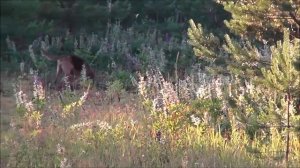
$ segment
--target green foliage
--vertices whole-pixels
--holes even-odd
[[[285,30],[283,42],[277,42],[277,45],[266,45],[262,46],[258,44],[252,43],[240,36],[241,40],[229,38],[229,35],[225,35],[225,43],[223,46],[223,50],[212,45],[208,37],[199,24],[197,28],[193,22],[194,21],[190,21],[189,36],[190,44],[194,47],[194,54],[214,63],[205,69],[216,74],[220,73],[231,74],[232,78],[230,85],[233,89],[228,96],[222,101],[228,101],[230,106],[228,108],[229,121],[233,123],[236,122],[240,124],[247,135],[252,140],[258,137],[264,138],[264,132],[271,132],[273,126],[287,126],[287,120],[285,116],[288,105],[284,98],[288,93],[288,102],[299,96],[299,79],[300,75],[295,66],[299,56],[299,39],[295,38],[290,39],[289,30]],[[286,129],[275,128],[280,133],[286,132]],[[291,121],[297,121],[297,116],[291,115]],[[217,62],[223,59],[225,64],[218,65]],[[292,115],[297,107],[289,110]],[[298,123],[293,122],[296,128]],[[298,135],[297,131],[293,134]],[[293,95],[291,99],[289,95]],[[279,155],[278,157],[282,159]]]
[[[274,43],[279,40],[283,37],[283,33],[284,27],[293,27],[290,30],[295,37],[299,38],[299,7],[299,1],[297,0],[284,1],[278,0],[259,0],[255,1],[249,0],[242,1],[230,0],[220,0],[219,2],[223,5],[225,10],[231,13],[232,19],[224,21],[226,25],[230,30],[230,31],[239,36],[253,40],[266,41]]]
[[[189,107],[183,104],[178,104],[170,106],[169,108],[169,114],[167,115],[164,114],[160,111],[154,111],[153,110],[151,119],[152,123],[151,122],[152,126],[151,126],[154,130],[159,131],[167,137],[170,138],[180,138],[175,136],[183,134],[184,130],[185,130],[188,123],[187,113],[186,108],[188,108]],[[180,142],[179,142],[174,145],[179,145]]]
[[[300,54],[300,39],[295,39],[290,42],[290,35],[288,30],[285,29],[283,42],[279,41],[276,46],[271,47],[272,55],[272,59],[270,69],[262,68],[262,72],[265,79],[266,84],[271,88],[273,88],[282,93],[288,93],[292,95],[296,96],[300,94],[300,72],[295,69],[294,64],[295,60],[300,57],[299,52]]]
[[[77,54],[98,70],[108,71],[111,77],[106,91],[90,90],[91,83],[82,70],[79,90],[72,91],[68,82],[62,92],[47,92],[35,83],[33,87],[33,98],[28,98],[24,91],[16,94],[18,117],[12,117],[8,131],[1,131],[1,159],[7,167],[140,167],[209,167],[213,165],[217,167],[283,167],[283,153],[279,152],[285,148],[285,132],[287,103],[284,96],[287,92],[292,94],[293,106],[297,108],[297,97],[300,93],[298,64],[300,59],[299,41],[294,30],[285,31],[283,41],[271,46],[274,41],[281,38],[283,27],[300,25],[295,18],[298,14],[296,1],[271,1],[267,0],[251,1],[219,0],[232,15],[232,20],[224,22],[236,36],[225,35],[223,39],[219,36],[225,33],[222,20],[229,17],[221,6],[210,0],[163,1],[153,0],[149,1],[143,0],[109,1],[58,0],[54,1],[36,1],[23,5],[21,1],[1,2],[1,17],[4,21],[0,28],[14,40],[19,36],[26,41],[34,36],[46,33],[52,36],[36,38],[30,47],[23,41],[14,43],[9,40],[4,60],[9,60],[16,65],[25,62],[26,68],[33,67],[39,70],[44,70],[47,62],[40,56],[40,47],[44,42],[53,54]],[[291,109],[290,123],[294,126],[290,134],[290,167],[298,166],[300,156],[299,145],[299,128],[300,120],[295,109]],[[141,75],[138,85],[141,99],[136,100],[124,91],[132,87],[131,74],[136,71],[145,71],[147,75]],[[187,18],[192,18],[201,23],[197,25],[191,19],[188,31],[188,42],[193,48],[194,54],[202,59],[200,68],[194,71],[191,65],[195,62],[191,49],[181,31]],[[111,100],[122,97],[122,101],[107,105],[102,103],[103,99]],[[272,21],[269,15],[275,14],[284,18]],[[172,81],[175,63],[176,65],[176,82]],[[20,43],[25,44],[25,50],[19,47]],[[264,46],[254,41],[264,41]],[[162,74],[170,74],[167,80]],[[195,74],[187,73],[191,68]]]
[[[201,58],[205,57],[208,58],[212,58],[210,59],[216,58],[217,53],[215,52],[217,51],[220,44],[220,40],[211,33],[208,35],[205,34],[207,33],[203,31],[201,24],[199,24],[196,26],[193,20],[191,20],[189,21],[190,27],[188,30],[189,44],[193,46],[193,48],[195,55]]]
[[[39,34],[43,32],[48,33],[52,33],[53,23],[51,22],[47,22],[44,18],[40,19],[37,15],[41,2],[37,0],[34,0],[29,3],[25,3],[20,0],[15,0],[11,1],[1,1],[1,51],[5,51],[4,48],[4,44],[6,36],[10,36],[12,40],[16,42],[16,46],[18,50],[26,50],[29,42],[35,38],[37,34]]]
[[[107,96],[110,100],[111,101],[115,98],[117,98],[119,102],[121,98],[121,97],[125,92],[124,86],[122,82],[119,80],[117,79],[112,82],[109,82],[107,83],[108,87],[106,91],[106,94]]]
[[[198,116],[201,116],[202,121],[206,122],[210,120],[209,118],[211,118],[211,122],[212,126],[216,126],[218,120],[223,114],[221,109],[222,101],[218,99],[212,99],[214,100],[208,99],[198,99],[193,101],[191,107],[192,113],[194,113]]]
[[[35,1],[29,4],[24,4],[18,0],[1,2],[1,20],[3,21],[1,25],[1,47],[5,47],[4,39],[8,34],[15,43],[19,54],[28,49],[28,44],[34,39],[40,38],[39,36],[50,35],[49,43],[53,43],[53,37],[60,37],[63,44],[51,50],[57,55],[74,53],[84,58],[98,69],[111,72],[111,64],[115,62],[119,66],[130,71],[145,70],[150,65],[162,64],[163,69],[165,74],[173,74],[174,70],[175,56],[179,51],[180,54],[178,64],[178,68],[182,71],[194,61],[192,55],[191,50],[184,43],[186,37],[182,37],[182,29],[186,27],[184,23],[186,19],[192,16],[197,20],[203,20],[206,28],[214,29],[216,24],[223,25],[223,20],[228,17],[220,5],[207,0],[188,1],[184,2],[169,0],[163,2],[157,1],[138,1],[133,0],[121,1],[104,1],[106,2],[76,0],[72,1],[61,0],[47,1]],[[99,35],[98,40],[107,41],[101,45],[96,42],[91,46],[75,48],[73,43],[77,40],[79,46],[83,42],[89,43],[95,35]],[[37,61],[33,63],[35,67],[40,70],[45,69],[46,63],[37,57]],[[26,65],[31,66],[29,58],[26,53],[26,56],[18,56],[18,61],[25,59]],[[168,61],[153,58],[153,54],[163,55]],[[128,60],[137,58],[140,65],[134,65]],[[39,51],[33,45],[36,54],[39,55]],[[197,14],[201,8],[201,16]],[[7,57],[13,58],[9,52]],[[84,37],[80,42],[80,35]],[[67,31],[69,35],[63,35]],[[89,32],[95,32],[91,36]],[[27,11],[24,15],[22,11]],[[6,62],[10,60],[5,58]],[[149,49],[143,50],[144,47]],[[156,9],[164,9],[159,11]],[[119,23],[116,27],[115,23]],[[149,60],[157,60],[154,62]]]
[[[251,43],[247,40],[239,40],[230,38],[230,36],[226,34],[224,38],[225,43],[223,44],[223,48],[220,47],[220,41],[217,37],[210,33],[208,36],[199,23],[197,28],[195,24],[192,19],[190,22],[190,27],[188,30],[189,44],[193,46],[194,54],[204,60],[212,62],[208,68],[215,73],[226,73],[224,74],[232,73],[241,77],[245,79],[254,77],[260,77],[262,76],[260,68],[264,67],[269,64],[270,58],[271,57],[267,46],[261,47],[257,47]]]
[[[185,26],[184,22],[189,18],[193,17],[198,21],[205,23],[205,27],[212,29],[219,29],[215,27],[223,27],[223,20],[228,18],[228,13],[218,4],[209,0],[190,0],[183,2],[180,1],[166,0],[162,2],[158,1],[137,0],[115,1],[95,1],[75,0],[71,1],[65,0],[43,1],[34,0],[26,4],[19,0],[14,0],[10,1],[1,1],[1,47],[5,36],[10,35],[14,41],[18,39],[17,45],[20,46],[26,47],[30,41],[37,37],[36,35],[48,34],[53,35],[60,35],[69,30],[72,34],[77,35],[84,32],[101,32],[101,35],[105,34],[106,26],[119,21],[123,27],[133,27],[141,32],[146,32],[150,29],[156,29],[160,31],[164,34],[169,34],[181,39],[182,31]]]
[[[124,88],[124,89],[129,90],[127,89],[132,89],[133,87],[133,85],[131,79],[131,74],[128,72],[124,71],[120,70],[122,71],[116,71],[112,72],[111,76],[111,80],[114,81],[119,80],[122,84]]]
[[[233,40],[228,36],[230,35],[225,35],[225,39],[226,43],[223,46],[225,52],[229,54],[229,60],[227,61],[228,65],[227,66],[228,70],[241,77],[246,79],[253,76],[257,77],[261,77],[260,68],[265,66],[268,65],[268,60],[270,56],[268,55],[262,55],[265,54],[270,54],[268,53],[263,53],[263,51],[258,49],[255,45],[252,44],[248,41],[241,41]],[[267,48],[266,51],[264,52],[267,52]]]

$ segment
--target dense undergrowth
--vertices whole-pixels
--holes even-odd
[[[123,91],[121,95],[121,103],[116,99],[112,102],[106,93],[88,87],[73,91],[67,89],[60,93],[48,90],[44,90],[38,82],[32,84],[33,93],[22,91],[22,85],[18,87],[16,94],[17,105],[16,110],[11,116],[10,127],[7,131],[1,133],[1,156],[2,164],[9,167],[124,167],[223,167],[229,166],[236,167],[283,167],[285,139],[277,128],[272,128],[267,132],[262,132],[251,138],[241,123],[237,120],[230,120],[223,113],[221,100],[203,91],[200,96],[194,93],[197,99],[183,99],[187,96],[192,96],[192,92],[184,96],[183,91],[181,97],[177,97],[176,91],[168,81],[164,81],[162,76],[154,70],[149,72],[146,81],[142,76],[139,85],[139,96]],[[299,140],[296,134],[292,134],[290,143],[291,147],[290,166],[297,166],[299,159]],[[18,79],[21,84],[27,79]],[[121,88],[109,89],[118,92]],[[161,83],[162,88],[158,87],[157,83]]]
[[[168,39],[161,38],[158,32],[150,32],[146,34],[140,34],[130,29],[122,30],[116,25],[107,31],[107,35],[102,38],[95,35],[83,35],[77,38],[67,34],[65,37],[39,38],[31,44],[25,58],[13,48],[13,42],[8,39],[9,53],[15,61],[21,65],[14,82],[5,84],[4,90],[5,96],[15,96],[16,104],[15,108],[7,117],[9,121],[9,127],[1,130],[1,166],[8,167],[281,167],[285,167],[286,133],[290,129],[289,167],[298,167],[300,160],[299,118],[295,108],[290,108],[292,127],[287,129],[285,114],[288,107],[284,95],[250,81],[242,79],[235,75],[212,74],[192,58],[192,50],[187,44],[186,40]],[[46,46],[50,51],[65,54],[73,51],[87,60],[100,74],[104,72],[110,77],[97,76],[95,85],[82,73],[80,80],[81,89],[71,90],[69,84],[62,81],[66,86],[62,91],[54,91],[46,84],[52,79],[44,69],[50,65],[40,56],[39,50],[42,45]],[[138,74],[132,73],[139,70]],[[183,69],[188,66],[187,70]]]

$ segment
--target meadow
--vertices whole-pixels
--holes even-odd
[[[14,63],[20,66],[17,70],[8,66],[1,70],[1,167],[164,167],[286,167],[286,134],[287,128],[282,125],[274,125],[278,120],[278,114],[282,117],[279,122],[284,123],[285,112],[287,105],[283,98],[271,91],[249,81],[242,85],[239,78],[232,75],[212,75],[201,66],[199,62],[193,60],[192,48],[187,43],[186,37],[179,40],[174,38],[166,39],[157,32],[151,32],[142,34],[130,29],[123,30],[116,24],[108,31],[104,37],[99,37],[93,34],[74,37],[67,34],[59,37],[42,37],[35,40],[28,48],[27,56],[21,63],[17,58]],[[54,53],[62,45],[84,57],[93,67],[97,67],[96,82],[92,83],[86,76],[84,70],[81,74],[79,83],[80,89],[72,90],[69,83],[61,81],[64,85],[63,90],[56,90],[50,85],[53,81],[55,68],[40,56],[39,51],[41,45],[45,45]],[[288,167],[299,167],[300,159],[300,146],[299,131],[290,129]],[[14,47],[13,41],[6,39],[13,58],[20,57]],[[295,125],[299,120],[299,116],[291,111],[291,122]],[[275,108],[275,104],[278,100],[282,102],[280,108]],[[61,44],[61,39],[65,39],[65,43]],[[274,122],[268,121],[270,117]]]

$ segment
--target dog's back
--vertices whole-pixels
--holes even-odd
[[[85,66],[86,74],[88,77],[94,81],[94,76],[95,78],[94,72],[89,65],[85,63],[85,61],[81,58],[77,56],[73,55],[68,55],[60,57],[49,54],[47,51],[43,50],[42,51],[42,55],[47,59],[53,61],[57,60],[57,70],[55,82],[57,80],[58,76],[62,73],[71,78],[73,78],[69,80],[73,80],[73,81],[80,76],[81,72],[83,69],[83,65]]]

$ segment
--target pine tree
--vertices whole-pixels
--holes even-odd
[[[201,24],[196,25],[192,19],[190,21],[189,19],[190,26],[188,29],[188,33],[189,41],[188,39],[189,44],[193,46],[193,48],[195,55],[201,58],[213,59],[217,58],[218,54],[218,47],[220,46],[220,42],[219,38],[215,36],[211,33],[208,35],[207,36],[208,33],[204,31]]]
[[[211,63],[210,66],[214,67],[208,67],[212,73],[221,73],[225,74],[232,73],[241,77],[245,79],[256,77],[262,77],[260,69],[261,68],[269,64],[270,59],[270,55],[266,54],[268,47],[264,46],[263,48],[259,49],[247,40],[239,39],[232,39],[227,33],[224,38],[225,43],[222,45],[219,38],[212,33],[208,34],[207,32],[203,30],[201,24],[195,25],[194,20],[189,20],[190,26],[188,30],[189,44],[193,46],[194,54],[198,57]]]
[[[216,72],[224,71],[229,73],[237,79],[230,83],[233,91],[231,96],[227,96],[226,99],[229,105],[228,111],[233,113],[230,118],[233,123],[236,121],[241,124],[249,137],[252,138],[259,136],[259,132],[270,132],[274,125],[278,132],[286,132],[286,142],[287,142],[285,159],[288,168],[289,148],[290,137],[295,138],[299,133],[299,125],[300,121],[299,116],[294,115],[300,105],[294,102],[296,106],[292,107],[292,101],[300,101],[300,73],[299,69],[300,51],[300,44],[299,37],[294,32],[290,35],[289,31],[294,31],[283,28],[291,25],[299,27],[297,10],[294,10],[296,1],[290,1],[286,3],[291,7],[288,12],[291,19],[283,19],[275,21],[269,21],[268,15],[277,14],[281,16],[285,16],[286,12],[277,6],[271,6],[275,4],[286,4],[282,1],[278,0],[273,1],[265,0],[252,1],[248,0],[239,1],[235,0],[224,0],[225,9],[230,9],[233,19],[226,23],[229,29],[236,34],[239,38],[232,38],[228,35],[224,36],[225,42],[222,48],[209,37],[215,37],[203,31],[201,24],[196,25],[191,19],[190,24],[188,31],[189,42],[193,47],[195,55],[203,59],[207,60],[215,66],[210,67]],[[290,136],[290,122],[295,127],[294,134]],[[283,42],[279,41],[274,46],[268,47],[279,39],[283,39]],[[252,43],[259,41],[265,42],[265,46],[258,43]],[[222,64],[217,64],[217,60],[224,60]],[[272,14],[272,9],[281,9]],[[246,84],[250,82],[254,85]]]
[[[300,72],[296,70],[295,64],[296,60],[300,57],[300,39],[295,39],[290,42],[290,35],[287,29],[284,31],[284,38],[283,42],[279,41],[276,47],[274,46],[271,47],[272,54],[272,58],[271,65],[269,69],[265,68],[262,68],[262,73],[265,78],[265,84],[272,88],[276,89],[278,92],[283,93],[291,94],[291,96],[296,96],[300,94]]]
[[[278,40],[282,39],[284,27],[289,27],[292,32],[292,35],[297,38],[300,38],[300,1],[298,0],[239,0],[219,0],[220,3],[224,5],[224,9],[232,14],[232,19],[224,22],[230,30],[230,31],[237,35],[253,39],[253,37],[257,40],[265,40],[275,42]]]
[[[256,47],[247,40],[239,40],[230,38],[229,35],[225,35],[225,42],[222,48],[210,38],[215,36],[206,34],[202,29],[201,24],[195,25],[192,19],[190,22],[191,26],[188,30],[189,43],[193,46],[194,52],[196,56],[214,63],[221,59],[225,60],[224,64],[218,65],[214,64],[210,68],[214,70],[213,72],[226,72],[237,77],[238,81],[231,84],[235,91],[245,87],[245,82],[253,82],[255,91],[250,94],[242,90],[242,94],[237,92],[227,99],[231,108],[239,120],[244,123],[246,128],[253,137],[257,130],[264,127],[264,125],[273,125],[282,126],[282,123],[287,123],[285,115],[287,109],[295,110],[282,101],[285,94],[289,100],[294,96],[295,100],[300,97],[300,74],[297,62],[300,58],[300,46],[299,39],[294,38],[290,43],[288,29],[284,34],[284,40],[270,47],[266,46],[260,49]],[[295,123],[300,122],[294,118]]]
[[[260,69],[260,68],[264,67],[268,65],[271,58],[269,57],[271,57],[268,52],[269,48],[266,44],[265,46],[259,48],[254,45],[247,40],[240,39],[240,40],[230,38],[230,36],[226,34],[225,37],[225,44],[223,44],[223,48],[228,55],[229,55],[227,61],[227,67],[228,71],[235,74],[244,79],[259,78],[263,77],[262,76]]]
[[[273,88],[280,93],[286,94],[287,108],[287,116],[286,123],[287,129],[286,142],[287,142],[285,159],[288,166],[289,150],[289,144],[290,134],[289,136],[290,120],[291,103],[296,95],[298,98],[300,95],[300,72],[295,69],[294,64],[298,56],[299,60],[300,54],[300,40],[295,39],[290,43],[290,35],[287,29],[284,32],[284,38],[283,42],[277,42],[277,47],[273,47],[271,48],[273,56],[270,69],[268,70],[262,67],[262,72],[265,79],[266,83],[269,87]]]

